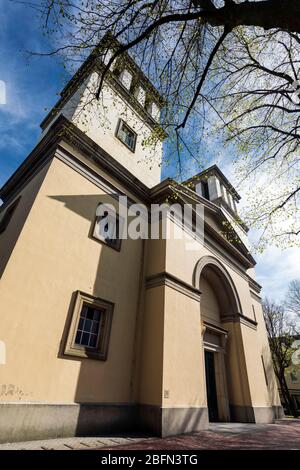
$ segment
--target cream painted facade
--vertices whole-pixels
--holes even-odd
[[[0,191],[4,203],[0,213],[0,339],[6,348],[6,363],[0,365],[0,438],[2,442],[54,436],[95,434],[105,432],[144,429],[163,436],[207,428],[209,420],[253,422],[271,422],[282,413],[263,318],[259,293],[260,287],[253,278],[254,261],[243,242],[236,245],[221,234],[227,210],[233,216],[239,196],[219,170],[213,167],[199,176],[203,188],[209,178],[210,200],[196,187],[177,186],[182,194],[179,199],[182,204],[194,200],[204,205],[204,243],[199,240],[197,250],[186,251],[183,239],[122,240],[118,249],[96,239],[94,233],[97,208],[101,202],[118,207],[118,197],[125,194],[131,202],[150,204],[164,201],[172,192],[175,183],[170,180],[160,182],[162,143],[156,140],[152,146],[143,147],[144,136],[149,140],[159,125],[149,113],[163,103],[135,65],[129,60],[133,89],[117,83],[120,77],[109,76],[100,100],[85,107],[87,116],[70,111],[70,103],[86,97],[86,84],[100,72],[97,63],[82,67],[82,78],[73,83],[43,124],[44,131],[38,145]],[[106,349],[101,357],[89,355],[90,348],[83,348],[88,357],[69,351],[66,346],[76,334],[75,307],[81,295],[88,300],[90,306],[102,301],[112,314],[102,313]],[[120,118],[136,133],[135,149],[130,151],[115,134]],[[141,82],[147,96],[143,104],[134,102],[140,95],[135,91]],[[107,119],[102,115],[105,100]],[[246,227],[238,227],[242,232],[246,238]],[[224,189],[217,193],[221,181]],[[170,225],[179,223],[171,218]]]

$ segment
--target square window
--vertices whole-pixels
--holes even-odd
[[[209,196],[209,189],[208,182],[206,181],[201,181],[202,191],[202,196],[208,200],[210,199]]]
[[[85,305],[83,305],[80,313],[80,317],[79,321],[75,340],[75,344],[87,347],[96,347],[97,339],[100,333],[100,319],[102,314],[104,314],[104,310],[99,308],[95,308]],[[85,319],[82,317],[85,316]]]
[[[119,80],[121,83],[127,90],[128,91],[130,90],[132,81],[132,74],[126,69],[125,69],[120,73]]]
[[[152,102],[148,102],[147,107],[147,109],[148,113],[152,116],[150,117],[154,118],[158,123],[160,119],[160,109],[157,105],[156,103]]]
[[[96,219],[93,233],[93,237],[103,242],[109,246],[116,249],[116,250],[120,250],[121,246],[121,239],[123,231],[123,219],[117,214],[108,207],[104,207],[104,210],[100,211],[102,215],[96,215]]]
[[[142,107],[146,106],[145,105],[146,99],[146,94],[145,89],[141,86],[139,85],[135,87],[134,94],[135,97]]]
[[[107,356],[109,339],[113,312],[113,304],[107,301],[102,300],[81,292],[77,290],[72,320],[65,347],[64,353],[68,355],[78,356],[84,358],[90,358],[102,360],[106,360]]]
[[[121,119],[120,118],[117,130],[117,136],[133,153],[135,150],[137,134]]]

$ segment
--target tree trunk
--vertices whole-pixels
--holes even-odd
[[[296,418],[298,417],[298,413],[293,399],[288,389],[284,373],[284,371],[280,371],[282,372],[278,372],[277,377],[280,385],[281,391],[285,401],[288,408],[289,414]]]
[[[202,20],[213,26],[225,26],[230,30],[238,26],[258,26],[267,30],[275,28],[300,33],[300,2],[297,0],[281,0],[247,1],[237,4],[232,0],[225,0],[225,5],[221,8],[216,8],[211,0],[194,0],[194,6],[202,8],[201,15]]]

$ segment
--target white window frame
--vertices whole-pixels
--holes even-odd
[[[104,361],[107,359],[111,328],[114,305],[113,303],[80,291],[77,291],[75,297],[75,301],[73,309],[71,322],[64,350],[64,355],[76,356],[83,358],[90,358]],[[75,343],[76,336],[80,319],[81,312],[84,305],[90,306],[96,309],[98,308],[102,310],[96,347],[88,347]]]
[[[100,216],[97,207],[96,215],[96,219],[94,224],[93,237],[98,240],[110,247],[120,251],[122,238],[120,235],[123,233],[124,219],[118,215],[116,211],[111,205],[101,204],[103,206],[103,210],[107,213],[108,222],[111,226],[108,233],[112,236],[108,237],[103,235],[100,230],[101,229],[102,215]],[[116,233],[117,229],[119,233]],[[117,228],[116,223],[118,226]]]
[[[134,153],[136,148],[137,135],[135,131],[122,119],[119,119],[116,135],[119,140],[132,152]],[[122,134],[122,130],[123,126],[127,127],[127,128],[133,135],[133,146],[131,146],[123,139]]]

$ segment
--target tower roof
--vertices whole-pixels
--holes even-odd
[[[124,67],[133,73],[135,78],[147,91],[160,108],[165,105],[165,100],[141,69],[127,52],[123,52],[116,59],[116,67],[112,70],[108,70],[104,60],[108,51],[116,52],[117,50],[122,48],[122,44],[110,33],[107,33],[79,68],[60,93],[60,98],[51,110],[43,120],[40,126],[44,130],[53,119],[68,100],[84,81],[93,71],[106,72],[106,79],[115,84],[120,92],[127,93],[125,97],[132,104],[138,107],[138,111],[147,114],[146,119],[152,121],[157,127],[158,123],[154,121],[152,117],[136,100],[132,100],[131,94],[124,87],[120,87],[120,83],[115,74],[114,71],[120,63],[124,64]]]

